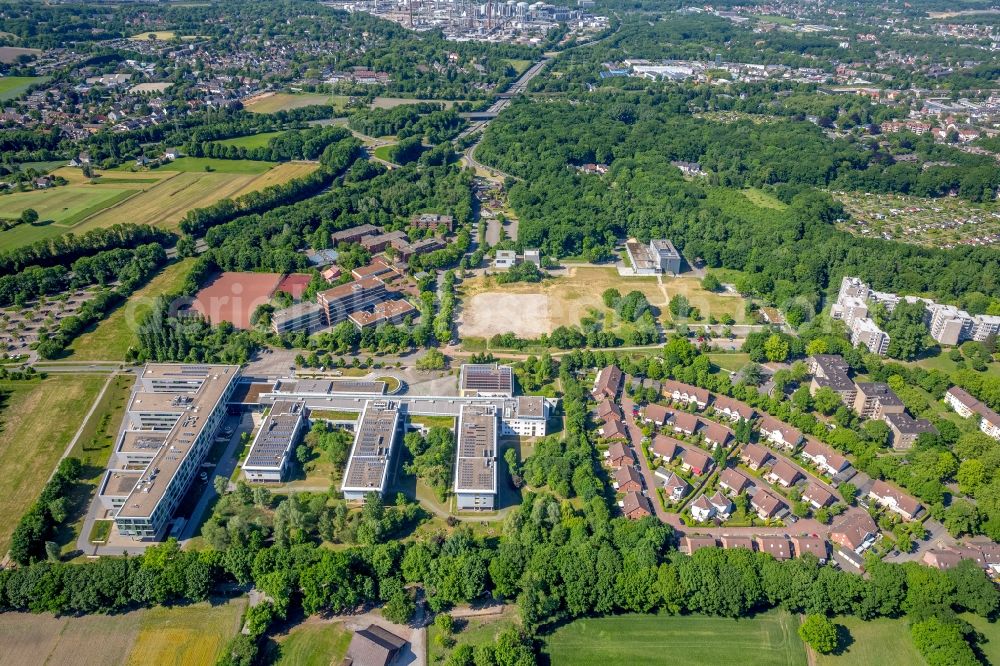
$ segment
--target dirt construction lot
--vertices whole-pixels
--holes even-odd
[[[540,283],[520,283],[497,285],[490,277],[477,277],[465,281],[460,288],[462,304],[458,333],[463,337],[489,337],[510,331],[522,337],[533,338],[562,326],[576,325],[592,309],[607,312],[601,296],[606,289],[615,288],[623,295],[635,290],[642,292],[653,307],[658,320],[670,321],[669,301],[675,294],[683,294],[694,307],[698,307],[705,318],[729,314],[739,322],[745,318],[743,298],[707,292],[701,288],[697,278],[687,278],[621,277],[614,267],[572,266],[561,276],[547,279]]]

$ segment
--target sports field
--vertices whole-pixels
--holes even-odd
[[[332,623],[313,618],[309,618],[302,623],[292,628],[287,635],[277,638],[277,654],[272,663],[283,666],[324,666],[341,663],[345,655],[353,633],[338,623]]]
[[[272,132],[264,132],[257,134],[220,140],[215,142],[221,145],[229,145],[247,148],[259,148],[267,146],[270,139],[283,133],[282,131],[274,131]]]
[[[307,93],[274,93],[261,95],[246,101],[244,105],[246,110],[257,113],[274,113],[284,110],[291,110],[316,105],[332,105],[342,108],[347,102],[347,98],[343,96],[335,96],[323,94]]]
[[[563,325],[577,325],[590,309],[607,312],[601,296],[606,289],[615,288],[623,295],[635,290],[642,292],[652,306],[659,309],[660,319],[670,320],[668,305],[670,298],[679,293],[687,297],[692,306],[699,308],[703,317],[730,315],[738,322],[744,320],[744,301],[739,297],[708,292],[701,288],[699,280],[693,277],[663,278],[660,284],[655,277],[621,277],[614,267],[571,266],[565,275],[534,283],[495,284],[489,278],[479,277],[468,280],[461,285],[462,311],[459,330],[462,337],[487,337],[510,331],[525,337],[534,337]],[[513,321],[509,316],[510,311],[524,314]]]
[[[0,101],[6,101],[14,98],[18,96],[34,83],[42,81],[46,77],[25,77],[12,76],[8,77],[0,77]]]
[[[0,614],[0,633],[4,638],[4,649],[0,651],[0,666],[20,666],[24,664],[67,664],[100,666],[126,664],[182,664],[186,666],[211,666],[226,643],[238,631],[240,618],[246,604],[244,598],[212,604],[202,603],[181,607],[144,609],[116,615],[97,615],[78,617],[10,613]]]
[[[773,611],[756,617],[736,620],[701,616],[686,616],[628,615],[578,620],[561,627],[545,639],[543,650],[549,657],[552,666],[605,666],[612,663],[662,665],[683,663],[687,666],[719,666],[752,664],[756,666],[797,666],[806,664],[806,651],[797,634],[798,618],[786,612]]]
[[[176,291],[182,285],[195,261],[192,257],[170,265],[165,268],[147,284],[132,295],[126,303],[113,311],[109,316],[97,323],[96,327],[73,340],[68,350],[70,360],[123,360],[129,347],[137,344],[136,329],[142,314],[150,309],[158,296]]]
[[[852,616],[837,617],[834,622],[846,629],[849,636],[841,652],[836,655],[816,655],[816,666],[894,666],[898,664],[920,666],[926,663],[913,645],[907,619],[897,619],[881,618],[869,621],[864,621]]]
[[[4,491],[0,496],[0,553],[6,553],[13,530],[20,518],[37,497],[84,418],[106,380],[106,376],[93,374],[54,374],[41,381],[0,381],[0,391],[11,394],[0,412],[0,467],[6,479]]]

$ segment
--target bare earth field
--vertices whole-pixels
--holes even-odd
[[[711,315],[719,318],[724,314],[731,314],[738,322],[743,320],[744,302],[740,297],[707,292],[701,288],[699,280],[693,277],[665,278],[660,281],[653,277],[621,277],[614,267],[570,266],[564,276],[551,278],[538,283],[519,283],[498,285],[489,278],[478,277],[465,281],[460,288],[462,304],[459,332],[462,337],[489,337],[511,331],[522,337],[536,337],[542,333],[549,333],[557,327],[575,325],[593,308],[605,313],[602,295],[606,289],[615,288],[623,295],[635,290],[642,292],[658,312],[659,320],[670,320],[668,301],[678,293],[688,298],[692,306],[698,307],[705,318]]]

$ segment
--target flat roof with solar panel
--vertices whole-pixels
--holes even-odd
[[[510,366],[503,366],[496,363],[490,364],[462,364],[461,369],[459,386],[461,396],[504,397],[513,397],[513,380]]]
[[[498,430],[498,415],[495,405],[463,405],[460,412],[457,430],[458,443],[456,464],[455,493],[476,492],[496,493],[497,483],[496,469]]]
[[[279,478],[270,480],[280,480],[280,476],[287,464],[292,451],[298,440],[307,412],[304,401],[277,400],[265,418],[254,440],[247,458],[243,464],[244,473],[253,479],[255,472],[270,472]]]
[[[388,478],[388,472],[397,438],[400,416],[397,403],[386,400],[370,400],[366,402],[355,432],[355,436],[341,489],[347,499],[362,499],[365,494],[371,492],[384,493]]]

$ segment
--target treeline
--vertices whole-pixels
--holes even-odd
[[[59,559],[59,547],[51,541],[55,537],[58,526],[65,521],[72,507],[69,504],[69,493],[79,478],[82,470],[82,463],[78,458],[69,457],[61,460],[51,480],[46,483],[36,501],[21,518],[12,535],[9,554],[12,560],[22,566],[46,559]]]
[[[316,126],[305,130],[289,130],[269,139],[266,146],[255,148],[225,144],[214,141],[205,141],[195,144],[189,144],[187,154],[192,156],[225,159],[244,159],[264,161],[283,162],[291,160],[314,160],[320,157],[328,145],[346,138],[342,127],[334,126]]]
[[[78,258],[114,248],[128,248],[147,243],[155,242],[165,246],[172,246],[175,235],[149,225],[117,224],[110,227],[93,230],[78,236],[72,233],[38,241],[29,245],[14,249],[0,254],[0,273],[8,274],[20,271],[29,266],[40,266],[67,265]]]
[[[223,199],[208,207],[189,211],[179,226],[184,233],[194,236],[201,235],[209,228],[241,216],[264,212],[269,209],[309,197],[325,189],[357,159],[361,156],[361,143],[344,128],[330,128],[337,131],[327,134],[328,143],[320,159],[320,168],[310,174],[283,184],[270,186],[260,191],[247,193],[235,199]]]
[[[142,281],[150,268],[156,266],[166,256],[159,244],[146,244],[133,250],[121,248],[104,251],[88,257],[81,257],[68,266],[55,266],[44,268],[32,266],[16,274],[0,277],[0,308],[13,304],[22,305],[27,301],[38,296],[56,294],[64,291],[90,285],[106,285],[111,282],[120,281],[127,287],[133,286]]]
[[[426,137],[430,143],[435,144],[453,138],[467,123],[452,109],[445,109],[442,103],[424,103],[402,105],[391,108],[375,108],[359,110],[351,115],[348,123],[351,128],[366,135],[377,137],[394,135],[401,139],[415,136]]]
[[[79,269],[82,276],[102,284],[114,281],[118,283],[114,289],[100,291],[92,298],[83,304],[77,313],[62,320],[57,329],[40,334],[36,350],[41,358],[50,359],[59,356],[71,342],[89,326],[95,323],[114,308],[125,302],[136,289],[150,279],[166,261],[166,252],[160,244],[150,243],[131,250],[120,249],[77,260],[73,266]]]

